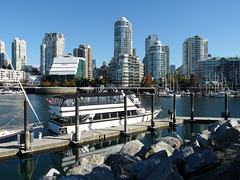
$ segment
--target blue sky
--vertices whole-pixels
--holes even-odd
[[[145,37],[152,34],[156,34],[163,45],[170,45],[170,64],[175,64],[178,68],[182,63],[182,43],[189,37],[197,35],[208,38],[209,48],[209,53],[213,56],[233,56],[240,55],[240,16],[239,14],[240,0],[141,0],[89,0],[85,1],[81,0],[41,0],[37,1],[29,0],[10,0],[8,1],[2,1],[0,10],[1,14],[0,40],[5,42],[7,53],[11,59],[11,44],[15,36],[25,40],[27,44],[27,58],[30,65],[40,65],[40,45],[46,32],[63,33],[65,38],[65,54],[72,53],[73,49],[77,47],[81,44],[89,44],[93,50],[93,56],[97,61],[97,67],[101,66],[104,60],[109,62],[114,52],[114,23],[120,17],[125,17],[132,23],[133,35],[133,47],[137,49],[137,54],[142,60],[145,52]]]

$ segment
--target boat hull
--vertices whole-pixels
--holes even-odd
[[[91,122],[87,121],[84,123],[80,123],[79,127],[80,131],[85,131],[97,129],[102,129],[104,128],[117,126],[124,125],[124,118],[118,118],[113,120],[109,119],[110,120],[93,121]],[[68,134],[75,133],[75,125],[67,125],[69,126],[62,125],[53,120],[49,120],[49,130],[55,133],[56,134]],[[140,122],[150,121],[151,119],[151,112],[149,111],[145,113],[140,115],[129,117],[127,119],[127,124],[132,124]],[[156,110],[155,112],[154,110],[154,118],[159,114],[160,110]]]

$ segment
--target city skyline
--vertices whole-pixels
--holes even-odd
[[[209,53],[213,56],[223,56],[223,57],[240,55],[240,37],[238,31],[238,9],[240,2],[236,0],[226,1],[221,1],[212,0],[211,2],[204,0],[199,2],[187,0],[181,2],[174,0],[170,2],[156,1],[147,2],[145,1],[128,1],[124,0],[119,3],[110,0],[102,1],[92,0],[87,2],[67,1],[48,1],[44,0],[39,2],[25,1],[21,1],[1,2],[1,13],[7,15],[2,19],[3,27],[0,31],[0,40],[4,42],[6,50],[11,59],[11,44],[15,36],[25,40],[27,44],[27,51],[28,63],[32,65],[40,65],[40,46],[45,33],[62,33],[66,39],[65,50],[65,55],[72,52],[73,49],[81,44],[86,44],[90,45],[93,51],[93,57],[97,62],[99,68],[104,60],[109,64],[114,52],[114,23],[118,18],[123,17],[127,18],[133,25],[133,48],[137,49],[137,54],[142,62],[145,52],[145,38],[149,35],[157,34],[163,45],[170,45],[170,64],[175,64],[178,68],[182,63],[182,44],[186,38],[197,35],[207,38],[209,43]],[[79,14],[84,14],[84,18],[79,18]],[[13,2],[16,5],[12,6]]]

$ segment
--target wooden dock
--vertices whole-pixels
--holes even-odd
[[[60,148],[64,148],[68,147],[71,141],[71,134],[66,135],[52,136],[43,136],[42,139],[34,139],[34,142],[32,144],[33,154],[39,154],[53,151]],[[123,125],[120,126],[110,127],[102,129],[93,130],[85,131],[81,132],[81,141],[80,145],[85,145],[94,142],[104,141],[105,140],[117,138],[119,137],[120,133],[124,129]],[[19,146],[17,141],[12,141],[14,142],[2,143],[0,145],[0,161],[2,161],[19,158],[15,155],[19,152]],[[137,134],[137,133],[146,131],[151,124],[150,120],[149,122],[143,122],[127,125],[127,130],[129,135]],[[169,122],[173,121],[165,117],[165,119],[154,119],[156,129],[167,128],[169,127]],[[224,118],[208,117],[194,117],[195,123],[210,123],[218,121]],[[176,117],[176,124],[181,125],[185,122],[192,122],[189,117]],[[238,119],[236,118],[229,118],[229,120],[234,119]]]
[[[42,139],[34,139],[34,141],[32,144],[33,154],[39,154],[56,150],[58,148],[65,148],[70,145],[71,140],[71,136],[72,135],[68,134],[67,135],[51,136],[43,136]],[[119,126],[111,127],[100,129],[85,131],[81,132],[81,141],[80,145],[84,145],[93,142],[106,140],[119,137],[120,133],[124,129],[123,125]],[[17,158],[16,154],[19,152],[19,146],[17,141],[13,141],[11,142],[5,143],[1,143],[0,146],[0,161],[8,160]],[[132,124],[127,125],[127,130],[129,135],[139,133],[137,132],[142,132],[147,131],[149,125],[150,127],[151,123],[150,121],[148,122],[143,122]],[[156,129],[164,128],[168,128],[169,126],[170,119],[165,118],[167,119],[156,119],[154,120],[155,124]],[[179,120],[176,121],[176,124],[179,125],[183,124],[183,121],[179,119]]]

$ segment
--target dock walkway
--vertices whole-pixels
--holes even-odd
[[[43,136],[42,139],[34,139],[32,146],[31,146],[33,150],[33,154],[39,154],[47,152],[53,151],[59,148],[63,148],[69,146],[71,141],[71,137],[70,133],[65,135],[53,136]],[[123,125],[111,127],[100,129],[85,131],[81,131],[81,141],[80,145],[84,145],[96,141],[100,141],[110,139],[115,137],[119,137],[120,132],[124,129]],[[14,141],[6,143],[0,143],[0,161],[2,161],[16,158],[16,155],[19,151],[19,146],[17,141]],[[152,123],[150,122],[143,122],[132,124],[127,125],[127,130],[129,135],[134,134],[141,132],[147,131],[148,127]],[[164,128],[168,128],[171,120],[167,118],[163,119],[154,119],[156,129]],[[197,123],[206,122],[212,123],[214,121],[223,120],[223,118],[196,117],[193,117]],[[176,125],[180,125],[189,120],[189,117],[176,117]],[[235,118],[228,118],[231,119],[237,119]]]
[[[38,154],[55,150],[57,148],[63,148],[67,146],[68,146],[71,141],[71,137],[70,133],[65,135],[53,136],[43,136],[42,139],[34,139],[34,141],[32,144],[33,154]],[[123,125],[119,125],[121,126],[110,127],[102,129],[98,129],[86,131],[82,131],[81,134],[81,141],[80,145],[82,144],[86,144],[90,143],[94,141],[97,141],[109,139],[119,136],[120,132],[124,129]],[[11,141],[13,142],[1,143],[0,146],[0,161],[6,159],[14,159],[17,157],[13,157],[19,152],[19,146],[17,141]],[[129,134],[133,134],[139,132],[147,131],[148,125],[149,127],[151,123],[150,121],[148,122],[143,122],[132,124],[127,125],[127,130]],[[167,119],[156,119],[154,120],[155,124],[156,129],[164,128],[168,128],[170,119],[165,118]],[[181,120],[177,120],[176,124],[179,125],[183,123],[183,121]]]

